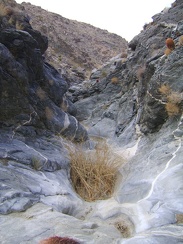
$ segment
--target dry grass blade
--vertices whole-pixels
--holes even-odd
[[[68,148],[71,162],[71,178],[73,186],[78,194],[86,201],[92,201],[101,199],[105,199],[111,197],[114,189],[117,173],[119,168],[123,161],[122,158],[114,154],[107,144],[108,143],[102,142],[98,142],[94,150],[85,150],[80,146],[76,145]]]
[[[178,105],[170,102],[167,102],[165,106],[167,112],[169,116],[175,116],[180,114],[180,109]]]
[[[168,101],[174,104],[180,104],[183,98],[181,93],[175,92],[172,91],[167,97]]]
[[[178,92],[172,91],[172,90],[169,85],[163,85],[159,88],[159,92],[166,98],[166,101],[165,108],[167,112],[170,117],[179,115],[182,112],[181,103],[183,99],[183,94]]]
[[[164,84],[159,88],[159,92],[162,94],[167,96],[168,95],[171,93],[171,89],[169,85]]]

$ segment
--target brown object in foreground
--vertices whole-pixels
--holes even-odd
[[[39,244],[78,244],[80,243],[70,238],[66,237],[62,237],[54,236],[56,237],[51,237],[47,239],[40,241]]]

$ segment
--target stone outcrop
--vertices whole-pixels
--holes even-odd
[[[10,8],[10,14],[6,13],[6,6],[2,4],[1,8],[4,9],[5,13],[1,15],[0,44],[0,51],[1,57],[0,61],[1,69],[0,88],[1,86],[0,95],[1,108],[0,113],[0,121],[2,126],[4,125],[21,129],[21,125],[34,125],[34,128],[41,130],[47,129],[55,133],[61,134],[69,138],[76,140],[84,139],[87,137],[87,133],[84,129],[73,116],[75,113],[74,105],[66,99],[65,94],[68,88],[68,84],[53,67],[44,60],[43,55],[48,46],[47,38],[31,27],[26,16]]]
[[[59,74],[42,56],[47,45],[47,39],[32,28],[21,14],[16,18],[23,18],[22,24],[24,29],[18,30],[14,25],[8,26],[10,16],[1,16],[0,51],[0,70],[1,74],[0,83],[0,96],[1,100],[0,119],[1,123],[0,136],[0,242],[8,244],[13,243],[37,243],[41,240],[53,236],[70,237],[81,243],[109,244],[114,243],[134,244],[157,243],[182,243],[183,219],[183,167],[182,163],[183,117],[182,113],[183,105],[183,47],[181,39],[183,32],[182,12],[183,4],[181,0],[176,0],[170,9],[154,16],[152,22],[144,26],[144,30],[129,43],[127,57],[120,54],[111,59],[100,68],[92,71],[90,79],[79,85],[75,85],[68,88],[65,81]],[[111,198],[94,202],[86,202],[75,193],[70,180],[70,162],[67,152],[67,146],[70,142],[63,138],[80,140],[96,137],[108,141],[116,155],[126,160],[120,168],[114,192]],[[165,42],[167,38],[173,38],[176,47],[168,55],[164,53],[166,46]],[[91,138],[84,145],[88,150],[94,146]],[[16,6],[14,1],[7,2],[14,5],[15,10]]]

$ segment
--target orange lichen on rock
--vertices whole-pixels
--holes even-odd
[[[168,49],[173,50],[175,48],[175,44],[172,38],[168,38],[167,40],[166,38],[166,45]]]

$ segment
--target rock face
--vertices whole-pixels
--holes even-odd
[[[93,71],[89,80],[71,87],[67,90],[67,83],[52,66],[45,61],[42,56],[47,46],[47,39],[32,28],[24,15],[15,13],[6,15],[11,11],[4,7],[1,11],[0,57],[0,99],[1,103],[0,116],[1,125],[0,138],[0,242],[5,244],[16,243],[37,243],[41,240],[53,236],[71,237],[81,243],[109,244],[114,243],[134,244],[157,243],[163,244],[182,243],[183,239],[182,233],[183,229],[183,166],[182,162],[183,152],[182,148],[183,132],[183,47],[182,43],[183,29],[182,14],[183,4],[181,0],[177,0],[169,10],[163,11],[153,17],[153,22],[145,26],[143,31],[130,42],[127,57],[117,56],[108,61],[99,69]],[[115,153],[127,159],[120,169],[114,193],[110,199],[93,202],[85,202],[74,192],[70,179],[70,161],[67,155],[66,142],[63,136],[78,141],[93,136],[104,137],[112,147]],[[170,51],[169,55],[164,54],[166,47],[165,42],[167,38],[172,38],[175,43],[175,49]],[[17,4],[13,1],[7,1],[16,11]],[[21,29],[18,31],[16,22],[21,19]],[[14,25],[9,17],[16,19]],[[86,126],[87,132],[84,128],[78,121]]]
[[[125,130],[130,126],[129,123],[133,121],[133,127],[139,127],[141,132],[145,134],[150,133],[157,132],[167,120],[168,116],[168,110],[166,110],[166,105],[169,101],[168,94],[162,94],[160,89],[164,86],[168,87],[180,97],[179,104],[181,108],[182,86],[182,66],[180,65],[182,61],[182,44],[179,44],[179,39],[183,33],[182,30],[182,20],[179,14],[175,15],[180,7],[181,3],[175,1],[175,6],[167,12],[156,15],[155,20],[147,26],[145,26],[145,29],[129,43],[128,58],[122,58],[119,56],[114,57],[100,69],[93,71],[89,81],[82,86],[75,89],[71,87],[69,90],[79,112],[77,118],[80,120],[87,120],[87,123],[93,123],[92,128],[99,128],[102,123],[100,134],[108,134],[108,131],[103,130],[103,124],[105,120],[109,120],[114,124],[111,136],[120,141],[120,138],[123,138]],[[176,45],[175,50],[168,56],[164,54],[166,47],[165,42],[168,37],[172,37]],[[169,15],[173,16],[171,24],[169,22]],[[163,15],[163,22],[157,17]],[[89,104],[83,110],[83,104]],[[135,132],[131,130],[131,135]],[[182,112],[180,110],[179,117]],[[108,129],[111,130],[111,125]]]
[[[92,69],[98,67],[111,58],[117,55],[117,54],[125,52],[127,45],[127,41],[123,38],[115,34],[110,33],[106,30],[102,30],[91,25],[76,21],[65,18],[57,14],[52,13],[32,4],[23,2],[25,3],[20,4],[25,8],[25,12],[30,16],[30,22],[33,28],[39,31],[43,34],[47,36],[49,41],[49,46],[45,54],[47,59],[58,69],[59,69],[63,76],[67,79],[72,83],[79,83],[88,77]]]
[[[127,213],[130,218],[135,225],[136,233],[140,233],[147,229],[163,227],[161,230],[153,229],[155,235],[150,231],[147,232],[147,239],[141,234],[123,243],[144,243],[149,242],[156,243],[165,243],[169,237],[172,240],[167,243],[177,243],[180,241],[179,230],[180,227],[176,225],[176,215],[182,214],[183,204],[182,206],[183,194],[182,190],[183,180],[182,173],[183,167],[181,159],[182,155],[182,137],[183,133],[182,129],[183,73],[183,48],[181,40],[183,33],[182,29],[183,23],[179,11],[183,8],[182,1],[176,1],[170,9],[153,17],[153,22],[144,27],[144,30],[129,43],[128,57],[123,59],[119,55],[112,59],[99,70],[94,70],[91,76],[90,81],[86,82],[82,86],[69,89],[70,95],[75,103],[78,111],[77,117],[79,121],[83,121],[88,127],[88,131],[91,135],[107,137],[117,153],[126,156],[129,161],[121,168],[122,179],[117,187],[114,201],[99,204],[98,215],[102,218],[107,219],[118,213]],[[167,38],[173,38],[175,45],[175,49],[168,55],[164,54],[166,47],[165,42]],[[169,223],[178,236],[174,239],[171,233],[168,238],[166,232],[170,228]],[[170,91],[162,91],[162,88],[166,88]],[[171,97],[175,95],[177,97],[176,101]],[[157,236],[159,235],[163,236],[161,241]]]
[[[21,130],[21,125],[33,125],[37,128],[42,130],[47,129],[55,133],[61,134],[77,140],[86,138],[87,134],[85,130],[77,121],[73,116],[75,113],[75,107],[64,97],[68,87],[67,83],[53,67],[47,63],[45,61],[42,56],[47,48],[48,46],[47,38],[43,36],[37,31],[33,30],[28,21],[27,17],[15,11],[10,7],[11,12],[6,13],[8,7],[2,5],[0,45],[0,53],[1,57],[0,62],[1,68],[0,89],[0,100],[1,104],[0,119],[1,125],[11,126],[20,130]]]

